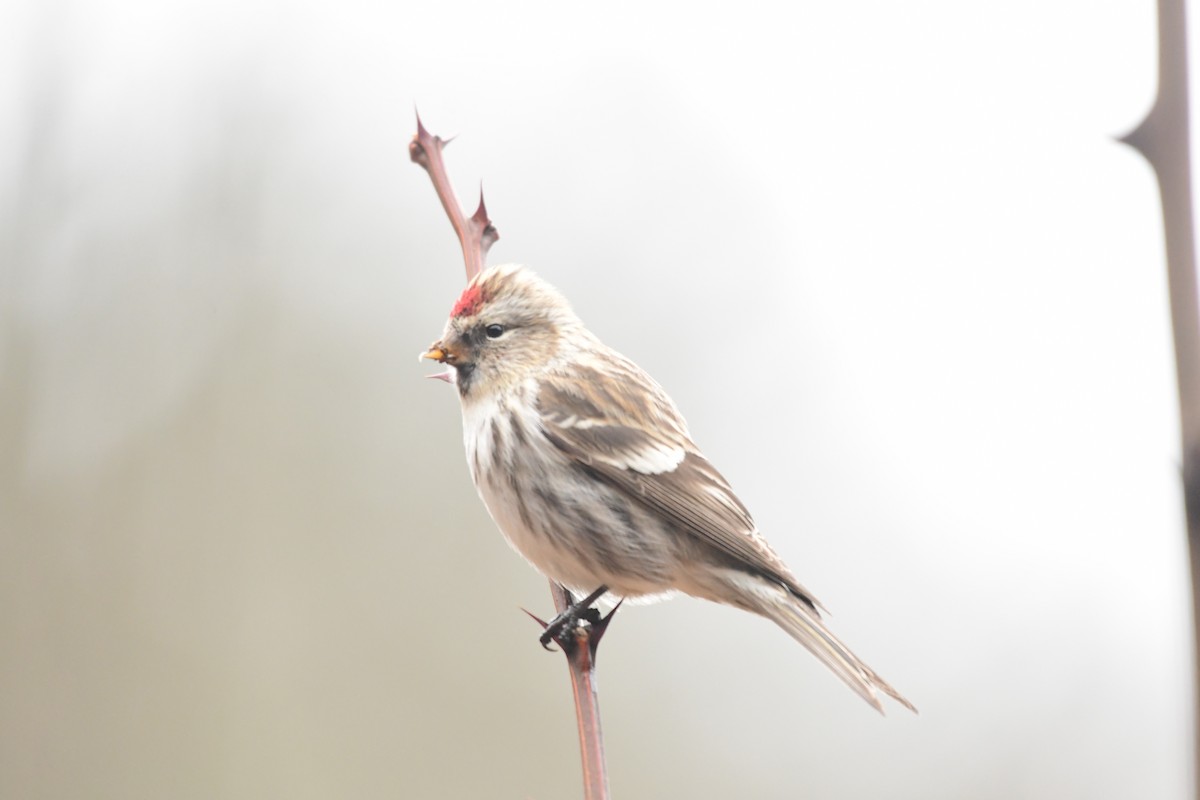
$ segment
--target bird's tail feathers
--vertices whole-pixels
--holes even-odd
[[[885,712],[877,692],[882,692],[915,713],[918,709],[869,667],[825,627],[817,613],[780,587],[770,584],[755,576],[742,573],[736,576],[730,575],[742,591],[743,598],[749,601],[750,609],[772,620],[796,640],[804,646],[860,696],[879,711]]]

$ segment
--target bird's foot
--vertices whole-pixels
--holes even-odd
[[[552,651],[551,642],[556,640],[566,632],[578,628],[583,621],[594,627],[600,622],[601,616],[600,612],[596,607],[581,608],[577,605],[573,605],[547,623],[546,628],[539,637],[539,641],[543,648]]]
[[[545,649],[552,650],[549,644],[553,641],[559,641],[584,623],[599,631],[608,618],[602,618],[599,609],[593,607],[593,603],[609,590],[606,585],[601,587],[577,602],[573,602],[559,614],[547,623],[535,617],[533,618],[543,625],[544,630],[538,640]],[[568,591],[567,598],[572,599]]]

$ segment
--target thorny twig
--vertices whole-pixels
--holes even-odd
[[[611,613],[596,623],[568,625],[554,638],[567,658],[576,710],[580,743],[585,800],[606,800],[609,796],[595,674],[596,650],[611,617]],[[485,268],[487,252],[499,236],[487,213],[481,192],[478,208],[470,218],[464,215],[449,181],[442,156],[443,149],[448,142],[426,131],[418,115],[417,132],[409,146],[410,158],[429,174],[438,197],[460,241],[468,280],[473,278]],[[553,581],[549,582],[557,613],[563,613],[573,602],[568,592]]]
[[[620,602],[606,616],[596,618],[588,624],[575,624],[564,627],[553,639],[563,651],[569,663],[573,694],[575,701],[578,731],[580,740],[585,800],[601,800],[609,796],[598,701],[598,689],[595,678],[595,662],[598,646]],[[550,586],[557,612],[561,614],[575,603],[571,593],[552,580]],[[528,614],[544,629],[548,627],[547,623],[534,615]]]
[[[427,172],[432,181],[437,195],[459,239],[462,248],[468,282],[485,268],[487,252],[500,236],[488,217],[482,192],[476,211],[470,218],[466,217],[462,211],[448,177],[441,152],[449,141],[428,133],[417,115],[417,132],[409,146],[410,158]]]

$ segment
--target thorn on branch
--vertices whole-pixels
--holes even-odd
[[[460,207],[449,180],[442,156],[442,149],[449,142],[429,133],[417,113],[417,132],[409,145],[410,159],[427,171],[437,194],[462,246],[468,281],[473,278],[485,267],[487,251],[500,236],[488,217],[481,197],[479,208],[472,217],[467,218]]]
[[[479,201],[476,210],[472,216],[471,220],[485,227],[491,227],[491,222],[487,213],[482,183],[480,187]]]
[[[617,611],[625,601],[622,597],[609,613],[600,618],[596,623],[592,625],[592,632],[589,644],[594,661],[598,646],[608,627],[610,622]]]
[[[430,170],[429,149],[433,148],[440,152],[441,144],[439,137],[430,135],[423,125],[418,112],[416,116],[417,132],[409,146],[410,159],[428,172]]]
[[[544,631],[550,625],[547,622],[528,610],[523,608],[519,609],[528,615],[528,616],[541,626]]]
[[[488,215],[481,183],[478,206],[470,221],[480,232],[480,245],[485,256],[495,242],[499,239],[499,235]]]

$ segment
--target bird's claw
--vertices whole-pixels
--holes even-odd
[[[570,647],[573,643],[573,634],[585,624],[594,631],[592,638],[598,640],[612,615],[602,616],[599,610],[590,604],[607,591],[607,587],[601,587],[580,602],[570,605],[548,623],[527,611],[527,614],[542,626],[543,630],[538,642],[548,651],[553,651],[550,642],[556,642],[562,647]]]
[[[550,625],[539,617],[526,609],[520,609],[541,626],[544,630],[548,630]],[[553,653],[553,648],[550,647],[548,643],[552,637],[545,632],[539,639],[544,649]]]
[[[576,606],[571,606],[549,623],[543,623],[545,629],[539,637],[539,641],[546,650],[553,650],[549,646],[550,641],[557,641],[580,627],[582,623],[587,623],[590,627],[594,627],[600,623],[601,615],[598,609],[591,607],[581,609]]]

